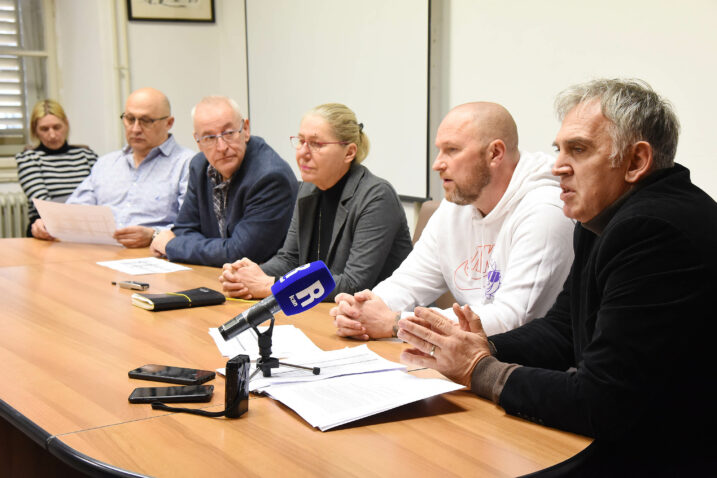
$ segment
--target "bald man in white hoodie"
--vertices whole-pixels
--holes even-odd
[[[517,127],[510,113],[502,106],[494,103],[476,102],[457,106],[446,115],[437,132],[436,143],[439,153],[431,168],[440,173],[446,197],[428,222],[412,252],[395,272],[371,291],[367,290],[352,295],[338,294],[331,312],[339,335],[363,340],[396,336],[398,319],[413,314],[414,307],[430,305],[446,291],[450,291],[460,305],[468,304],[479,316],[487,335],[508,331],[546,313],[561,289],[573,259],[572,234],[574,223],[563,214],[559,180],[550,173],[555,158],[543,153],[528,153],[519,151]],[[446,309],[442,313],[455,319],[453,309]]]

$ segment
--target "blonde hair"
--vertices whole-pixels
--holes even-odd
[[[39,141],[39,138],[36,133],[37,124],[40,119],[50,114],[56,117],[65,123],[69,127],[69,123],[63,107],[57,102],[51,99],[46,99],[37,102],[33,107],[30,118],[30,134],[32,139]],[[68,130],[68,137],[69,135],[69,128]]]
[[[358,122],[355,114],[351,109],[344,105],[339,103],[327,103],[315,107],[307,112],[304,116],[315,115],[321,117],[330,125],[334,134],[339,141],[356,144],[357,148],[356,156],[353,161],[358,164],[362,162],[367,156],[370,148],[370,143],[368,137],[363,131],[363,124]]]

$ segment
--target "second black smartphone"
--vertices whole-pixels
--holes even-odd
[[[136,388],[129,397],[129,403],[150,403],[156,401],[166,403],[189,402],[209,402],[212,396],[214,387],[213,385],[192,385],[190,386],[147,387]]]
[[[211,371],[154,364],[148,364],[130,371],[128,374],[130,378],[187,385],[198,385],[215,378],[215,372]]]

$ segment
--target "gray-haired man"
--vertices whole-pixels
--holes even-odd
[[[717,204],[691,182],[688,169],[673,163],[677,145],[679,124],[669,104],[641,81],[599,80],[571,88],[560,94],[555,104],[562,124],[554,143],[559,155],[553,173],[560,177],[565,215],[579,221],[574,232],[575,260],[563,289],[547,315],[510,332],[486,337],[478,317],[468,308],[456,309],[462,327],[456,327],[432,310],[419,309],[415,318],[401,320],[399,336],[416,347],[401,355],[407,363],[434,368],[498,404],[509,413],[549,426],[594,437],[595,441],[579,455],[548,470],[544,476],[703,476],[716,471],[714,388],[714,298],[717,287]]]

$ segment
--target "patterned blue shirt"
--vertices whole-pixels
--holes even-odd
[[[118,228],[134,225],[163,228],[172,227],[185,195],[188,179],[188,165],[195,153],[179,145],[171,134],[165,142],[151,150],[139,166],[135,167],[132,148],[128,145],[120,150],[103,155],[93,167],[91,173],[77,188],[66,203],[97,205],[105,205],[111,208]]]

